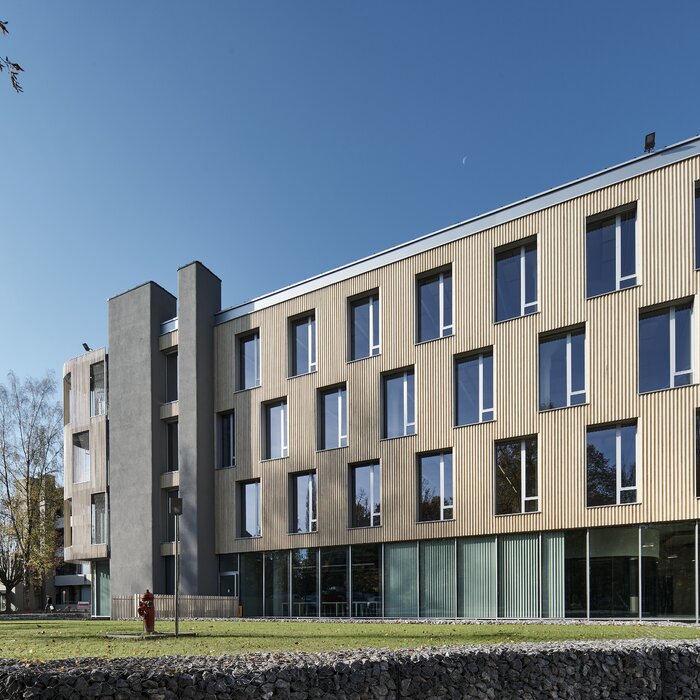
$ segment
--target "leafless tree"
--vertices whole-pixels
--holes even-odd
[[[8,537],[14,538],[14,544],[6,545],[7,550],[16,552],[23,569],[22,576],[26,590],[30,581],[40,581],[55,565],[56,536],[55,521],[62,497],[55,481],[62,467],[63,431],[62,408],[55,398],[56,389],[55,380],[50,374],[41,379],[28,378],[23,383],[10,371],[5,385],[0,385],[0,510],[7,524]]]
[[[11,607],[11,600],[9,594],[20,583],[24,577],[24,566],[21,554],[17,545],[17,542],[8,519],[4,513],[0,513],[0,582],[5,588],[6,593],[5,600],[5,611],[10,613]]]
[[[23,91],[19,81],[19,73],[24,71],[23,69],[18,63],[11,61],[6,55],[4,59],[0,57],[0,73],[4,70],[6,70],[10,78],[13,89],[18,93]],[[0,33],[4,36],[8,35],[7,21],[0,21]]]

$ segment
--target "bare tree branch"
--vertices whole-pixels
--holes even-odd
[[[23,92],[23,89],[19,81],[19,73],[25,71],[18,63],[11,61],[6,55],[4,59],[0,57],[0,74],[3,70],[6,70],[10,78],[11,84],[14,90],[18,93]],[[9,33],[7,27],[8,21],[0,21],[0,34],[6,37]]]

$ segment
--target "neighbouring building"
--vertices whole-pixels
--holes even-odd
[[[91,562],[95,611],[106,615],[111,595],[172,592],[174,585],[174,521],[169,497],[181,495],[181,581],[183,593],[238,595],[245,616],[432,617],[506,618],[631,617],[698,619],[699,415],[698,294],[700,290],[700,137],[695,137],[231,308],[221,309],[220,279],[197,261],[179,269],[177,298],[152,281],[109,300],[109,349],[90,352],[65,364],[65,495],[67,560]]]

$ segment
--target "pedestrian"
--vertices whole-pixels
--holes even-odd
[[[52,612],[54,611],[54,607],[51,596],[47,596],[47,598],[45,608],[45,612]]]

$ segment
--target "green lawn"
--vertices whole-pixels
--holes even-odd
[[[106,633],[138,632],[143,628],[139,622],[85,621],[3,621],[0,617],[0,658],[29,659],[53,659],[80,656],[112,657],[172,655],[215,655],[270,651],[317,651],[373,647],[396,648],[437,645],[573,640],[647,638],[670,639],[700,639],[700,628],[688,626],[597,625],[515,624],[463,625],[397,624],[344,624],[309,622],[239,621],[183,622],[180,626],[181,631],[196,632],[196,637],[176,639],[167,638],[150,641],[137,641],[104,639]],[[158,623],[157,631],[173,631],[174,623]]]

